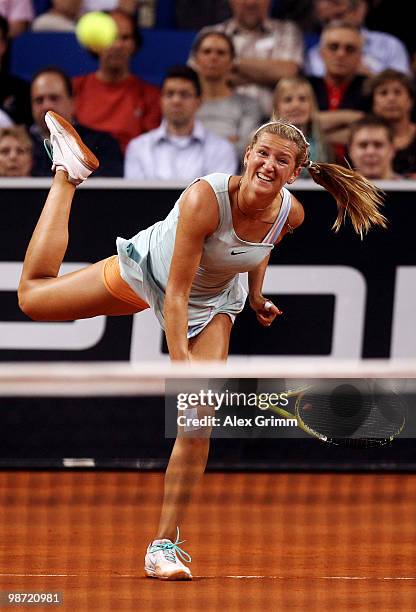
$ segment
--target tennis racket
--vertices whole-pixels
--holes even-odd
[[[287,392],[289,403],[285,407],[269,405],[267,409],[285,418],[296,418],[297,424],[302,430],[324,442],[347,447],[365,448],[385,445],[391,443],[403,430],[406,420],[407,407],[402,397],[396,392],[386,387],[382,380],[365,379],[353,380],[344,379],[343,381],[321,381],[317,384],[306,385]]]

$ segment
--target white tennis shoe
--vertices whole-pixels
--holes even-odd
[[[50,141],[46,140],[44,143],[47,151],[52,161],[52,172],[61,169],[66,171],[69,179],[73,184],[78,185],[84,181],[94,171],[99,167],[99,161],[89,148],[85,145],[76,131],[69,122],[53,111],[48,111],[45,116],[45,121],[50,133]]]
[[[192,575],[190,569],[184,565],[181,559],[187,562],[191,562],[191,556],[178,546],[184,542],[179,540],[179,528],[177,528],[177,538],[175,543],[168,539],[162,539],[153,541],[148,547],[145,558],[145,572],[148,577],[157,578],[163,580],[192,580]]]

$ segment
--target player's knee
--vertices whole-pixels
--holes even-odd
[[[39,306],[39,300],[35,296],[33,290],[23,284],[20,284],[18,290],[18,302],[20,310],[27,316],[32,320],[37,321],[44,320],[44,314],[42,317],[42,310]]]

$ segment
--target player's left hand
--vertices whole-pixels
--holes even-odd
[[[269,327],[277,316],[284,313],[271,301],[262,297],[257,300],[250,300],[250,304],[256,314],[257,319],[261,325],[265,327]]]

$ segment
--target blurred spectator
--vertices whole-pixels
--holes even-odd
[[[0,177],[25,177],[30,176],[30,172],[32,167],[32,142],[24,126],[14,126],[0,129]]]
[[[324,77],[310,77],[310,81],[317,96],[318,105],[321,110],[335,110],[341,108],[349,108],[362,109],[364,102],[363,89],[364,77],[358,73],[361,60],[362,44],[362,37],[359,29],[345,22],[332,22],[323,29],[320,46],[324,65]]]
[[[198,30],[210,24],[215,24],[231,17],[231,12],[228,0],[176,0],[175,7],[176,27],[180,29],[185,29]]]
[[[31,121],[30,103],[29,84],[17,77],[10,74],[8,68],[8,48],[9,44],[8,33],[8,25],[7,21],[4,17],[0,16],[0,106],[3,111],[6,112],[15,123],[30,125]]]
[[[119,36],[112,46],[102,51],[99,56],[99,67],[97,72],[74,78],[75,106],[75,113],[78,120],[86,126],[111,133],[118,141],[123,152],[131,139],[159,125],[160,121],[160,93],[158,88],[144,81],[130,72],[130,60],[140,45],[140,37],[135,25],[133,18],[120,11],[110,13],[117,23]]]
[[[257,98],[261,105],[262,111],[265,116],[269,116],[272,110],[273,100],[272,90],[279,78],[297,74],[303,63],[303,37],[298,27],[290,21],[282,21],[268,18],[270,6],[270,0],[229,0],[233,18],[209,28],[224,32],[232,38],[236,52],[236,57],[231,75],[231,85],[238,87],[237,92]]]
[[[361,64],[358,73],[369,76],[388,68],[392,68],[409,74],[410,68],[409,56],[405,46],[399,39],[392,35],[385,32],[372,31],[364,27],[365,20],[369,9],[369,0],[349,0],[347,9],[344,12],[342,19],[351,23],[360,28],[363,38],[363,54]],[[324,72],[324,66],[320,51],[320,47],[318,43],[312,47],[308,52],[306,57],[305,68],[306,74],[318,76],[323,76]]]
[[[94,176],[123,176],[123,163],[120,149],[116,140],[108,133],[94,130],[78,123],[74,117],[74,104],[71,80],[63,71],[55,67],[41,69],[33,78],[31,87],[32,107],[34,122],[30,130],[34,145],[34,164],[32,174],[36,176],[51,176],[51,163],[44,150],[43,141],[49,138],[49,132],[44,120],[47,110],[53,110],[72,123],[85,143],[96,154],[100,161],[100,165]]]
[[[416,125],[411,119],[415,98],[414,82],[409,76],[403,73],[389,69],[373,77],[368,83],[368,92],[370,96],[372,105],[372,112],[386,121],[392,129],[394,137],[394,144],[396,152],[393,162],[394,171],[400,175],[415,178],[416,170]]]
[[[252,132],[261,124],[262,115],[260,107],[255,99],[234,92],[229,84],[228,79],[235,53],[232,40],[224,33],[214,31],[200,34],[192,45],[191,55],[195,68],[198,73],[202,89],[202,103],[196,116],[204,125],[208,129],[214,132],[219,136],[226,138],[236,146],[238,155],[241,161]]]
[[[0,15],[7,19],[9,26],[9,34],[11,38],[13,38],[21,34],[28,28],[34,17],[34,12],[31,0],[0,0]]]
[[[32,31],[52,31],[69,32],[75,30],[76,22],[79,16],[81,4],[82,0],[52,0],[52,5],[51,9],[35,18],[32,24]]]
[[[160,127],[131,141],[128,146],[125,159],[125,177],[131,178],[190,182],[196,178],[212,172],[236,173],[237,168],[237,156],[234,147],[226,140],[205,129],[201,122],[195,119],[201,100],[201,89],[197,73],[187,66],[177,66],[170,69],[164,80],[161,97],[163,120]]]
[[[321,54],[324,62],[325,70],[324,77],[310,77],[310,81],[315,92],[319,110],[324,111],[337,111],[341,109],[365,110],[366,103],[363,91],[364,76],[357,74],[361,60],[362,42],[362,36],[358,28],[345,22],[332,22],[324,28],[321,38]],[[339,114],[334,117],[335,125],[325,125],[326,129],[332,128],[332,141],[335,145],[336,158],[339,163],[343,163],[345,151],[345,145],[348,134],[345,130],[346,125],[338,124]],[[346,120],[352,119],[347,114]],[[331,116],[326,119],[331,123]]]
[[[393,132],[390,126],[380,118],[373,116],[366,116],[351,125],[348,147],[350,159],[354,168],[364,176],[371,180],[389,180],[401,178],[393,170],[392,162],[395,154],[393,139]]]
[[[327,162],[332,161],[332,152],[325,138],[319,122],[319,115],[315,96],[311,85],[307,79],[300,76],[288,77],[280,79],[275,89],[274,96],[274,114],[288,121],[300,129],[304,134],[310,144],[310,158],[314,161]],[[305,168],[300,175],[304,178],[309,178],[309,174]]]

